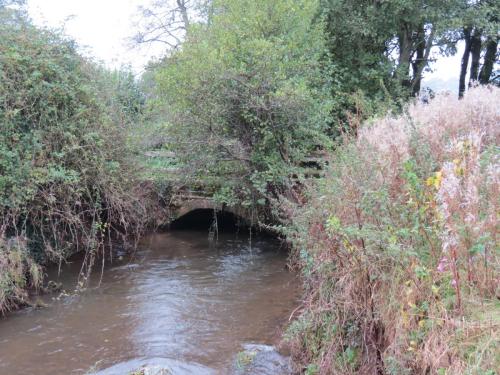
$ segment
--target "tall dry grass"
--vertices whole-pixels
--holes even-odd
[[[0,315],[20,305],[26,304],[28,295],[27,288],[39,288],[43,277],[42,268],[34,261],[27,248],[27,239],[22,237],[12,238],[7,240],[0,235]]]
[[[292,216],[289,237],[295,245],[305,281],[306,293],[302,312],[290,327],[287,336],[298,368],[310,374],[495,374],[500,367],[499,341],[500,337],[500,289],[498,233],[500,161],[499,145],[500,131],[500,89],[491,87],[473,88],[462,101],[446,95],[439,96],[428,104],[413,104],[402,116],[389,116],[364,125],[355,138],[347,140],[331,158],[326,177],[310,190],[308,203],[300,208],[283,210]]]

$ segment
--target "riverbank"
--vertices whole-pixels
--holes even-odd
[[[324,178],[308,191],[309,201],[300,207],[283,206],[284,214],[294,212],[287,231],[288,240],[292,242],[304,277],[306,294],[300,315],[289,328],[285,338],[291,345],[296,369],[307,374],[495,374],[500,365],[500,334],[498,218],[500,193],[500,157],[498,147],[500,139],[500,89],[493,87],[471,89],[462,101],[445,94],[426,104],[412,105],[404,115],[376,120],[361,127],[357,136],[347,140],[332,156]]]

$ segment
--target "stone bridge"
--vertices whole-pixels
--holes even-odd
[[[252,214],[249,210],[242,207],[233,207],[223,206],[217,203],[205,191],[198,191],[188,190],[184,188],[176,192],[172,198],[169,206],[170,212],[170,222],[173,222],[191,213],[198,212],[197,213],[211,211],[217,213],[228,213],[242,219],[248,223],[252,222]],[[317,178],[323,176],[323,165],[328,164],[327,156],[324,151],[317,151],[312,153],[309,157],[304,158],[300,164],[304,170],[303,173],[306,178]],[[175,160],[175,153],[163,150],[161,151],[147,151],[144,155],[149,158],[159,158],[169,160]],[[166,168],[165,172],[175,176],[179,171],[175,168]],[[296,175],[291,178],[296,179]]]
[[[170,207],[170,221],[173,222],[189,214],[199,212],[205,212],[209,211],[218,214],[230,214],[246,223],[251,223],[251,214],[248,210],[241,207],[230,207],[217,203],[209,196],[202,192],[184,191],[179,191],[172,199]]]

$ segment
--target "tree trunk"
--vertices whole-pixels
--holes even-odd
[[[189,21],[188,12],[186,4],[186,0],[176,0],[177,3],[179,11],[180,11],[184,26],[186,32],[189,26]]]
[[[489,83],[491,78],[491,73],[492,75],[494,65],[497,59],[498,42],[498,38],[494,37],[489,37],[486,46],[486,52],[484,58],[484,63],[482,67],[481,71],[479,75],[479,82],[484,85]]]
[[[412,91],[412,95],[416,96],[419,94],[421,87],[422,74],[424,69],[427,65],[429,60],[430,52],[433,45],[435,33],[435,29],[433,26],[430,32],[429,37],[425,40],[425,29],[423,25],[422,25],[419,31],[419,38],[417,48],[417,55],[415,60],[412,65],[413,69]]]
[[[470,69],[469,88],[478,80],[480,60],[481,48],[481,31],[476,29],[471,37],[470,44],[471,67]]]
[[[420,26],[417,36],[416,55],[415,59],[412,62],[412,69],[413,73],[412,82],[412,96],[417,96],[420,91],[422,70],[421,67],[424,63],[424,56],[426,44],[425,35],[425,31],[423,26]]]
[[[459,95],[458,93],[459,98],[462,98],[464,94],[466,86],[465,81],[468,67],[469,59],[471,44],[471,32],[469,28],[465,27],[463,31],[464,32],[465,48],[462,58],[461,64],[461,68],[459,82]]]
[[[402,29],[398,37],[399,48],[398,71],[401,78],[401,82],[404,87],[411,87],[411,81],[409,76],[410,60],[411,60],[412,48],[411,32],[407,24],[402,26]]]

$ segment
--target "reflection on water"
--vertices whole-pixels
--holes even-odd
[[[115,263],[105,271],[100,289],[92,289],[81,295],[50,303],[50,307],[40,310],[23,310],[0,321],[0,374],[81,374],[96,364],[96,368],[104,368],[114,365],[115,373],[123,373],[143,363],[169,364],[175,373],[224,373],[234,356],[244,343],[252,342],[272,344],[283,321],[287,319],[296,302],[298,288],[296,277],[285,269],[286,254],[279,250],[279,243],[269,239],[253,240],[251,248],[245,238],[239,239],[233,234],[220,235],[216,247],[209,244],[206,232],[175,231],[152,235],[145,239],[132,259]],[[79,265],[75,262],[64,270],[60,278],[66,287],[73,285]],[[100,277],[98,272],[92,281],[95,285]]]

